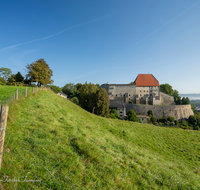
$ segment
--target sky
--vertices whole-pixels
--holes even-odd
[[[153,74],[161,85],[167,83],[182,94],[187,93],[200,93],[200,0],[167,0],[163,1],[159,0],[8,0],[0,2],[0,67],[11,68],[13,75],[20,71],[23,76],[27,73],[26,69],[26,65],[34,62],[41,58],[45,60],[53,72],[54,85],[62,87],[68,83],[82,83],[89,82],[100,85],[108,82],[114,84],[127,84],[135,80],[138,74]]]

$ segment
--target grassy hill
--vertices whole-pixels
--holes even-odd
[[[12,99],[12,98],[14,95],[17,88],[18,88],[18,92],[19,96],[23,95],[24,97],[25,93],[25,87],[21,86],[4,86],[0,85],[0,104],[5,102],[6,101],[10,99]],[[31,92],[32,88],[30,87],[28,87],[27,90],[27,92]]]
[[[0,179],[6,175],[11,179],[26,176],[30,179],[37,179],[41,182],[31,182],[27,183],[17,182],[2,183],[4,189],[77,189],[166,189],[200,189],[200,131],[184,130],[177,128],[167,128],[150,125],[118,120],[106,119],[89,113],[65,99],[64,99],[50,91],[46,92],[41,91],[36,95],[32,95],[17,102],[12,103],[9,109],[9,113],[5,143],[4,160],[1,171]]]

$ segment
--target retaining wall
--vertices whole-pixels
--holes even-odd
[[[127,103],[123,103],[126,107],[126,112],[127,112],[132,109],[133,110],[134,110],[136,114],[145,115],[146,115],[149,110],[152,110],[154,117],[159,118],[163,117],[166,118],[169,116],[173,116],[176,120],[188,119],[190,115],[194,115],[194,114],[191,108],[191,105],[165,105],[167,106],[161,105],[135,105]],[[122,104],[121,102],[113,101],[111,102],[110,103],[110,107],[117,107]]]

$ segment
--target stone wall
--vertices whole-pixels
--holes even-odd
[[[174,97],[169,95],[162,92],[160,92],[160,97],[161,101],[160,104],[163,105],[174,105],[175,104],[174,101]]]
[[[126,112],[127,112],[132,109],[133,110],[138,114],[142,115],[146,115],[149,110],[152,110],[154,117],[159,118],[163,117],[166,118],[169,116],[173,116],[176,120],[188,119],[190,115],[194,115],[194,114],[191,108],[191,105],[166,105],[168,106],[160,105],[136,105],[125,103],[124,104],[126,107]],[[117,107],[122,103],[117,101],[113,101],[111,102],[110,103],[110,107]]]

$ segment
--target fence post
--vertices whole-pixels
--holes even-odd
[[[27,97],[27,87],[25,87],[25,97]]]
[[[2,156],[3,158],[4,141],[6,128],[7,122],[7,118],[9,107],[10,106],[4,105],[6,106],[1,106],[0,119],[0,168],[1,170]]]
[[[38,92],[38,85],[36,88],[36,92]]]
[[[32,87],[32,93],[34,93],[34,87]]]
[[[18,87],[16,90],[16,100],[18,100]]]

